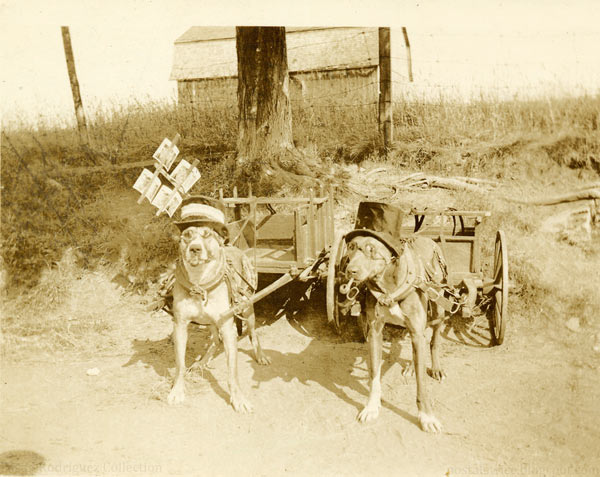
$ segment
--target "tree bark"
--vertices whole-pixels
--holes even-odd
[[[239,110],[238,129],[238,162],[242,163],[262,158],[277,156],[293,149],[292,120],[289,92],[289,80],[285,31],[285,27],[236,27],[236,43],[238,67],[238,106]]]

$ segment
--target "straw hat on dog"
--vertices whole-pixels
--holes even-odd
[[[205,196],[190,196],[182,201],[180,212],[180,219],[174,222],[182,233],[187,227],[194,226],[199,227],[203,226],[212,228],[220,235],[227,240],[229,235],[226,225],[225,206],[223,202],[217,199]]]

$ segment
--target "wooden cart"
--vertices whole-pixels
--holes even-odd
[[[231,220],[228,224],[231,243],[244,251],[254,264],[259,274],[277,274],[281,276],[271,284],[260,290],[251,297],[250,302],[255,303],[293,280],[307,281],[321,277],[323,268],[334,237],[333,192],[331,188],[327,195],[322,192],[317,197],[312,193],[307,197],[289,198],[247,197],[238,197],[235,188],[233,197],[224,197],[221,191],[220,198],[230,211]],[[238,313],[248,302],[238,305],[221,316],[226,318]]]
[[[424,235],[436,241],[442,249],[448,266],[448,290],[455,296],[463,297],[461,305],[457,311],[466,317],[481,313],[489,313],[493,339],[496,345],[503,343],[507,318],[508,290],[508,260],[506,240],[503,231],[497,231],[495,242],[494,263],[492,275],[486,278],[482,272],[478,227],[484,218],[491,214],[486,211],[464,211],[450,210],[434,211],[413,209],[407,215],[401,226],[401,237]],[[343,285],[346,280],[343,260],[346,250],[346,242],[343,235],[335,241],[330,254],[327,278],[327,307],[328,319],[340,330],[341,309],[340,304],[347,301],[349,291],[344,289]],[[353,314],[360,320],[362,315],[358,306],[358,311]],[[361,327],[365,334],[366,329]]]

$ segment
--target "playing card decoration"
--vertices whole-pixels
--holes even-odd
[[[178,136],[176,137],[172,143],[168,138],[165,138],[153,155],[152,157],[166,170],[168,171],[175,160],[179,152],[176,144],[176,140]]]
[[[180,137],[178,133],[172,141],[165,138],[153,155],[155,168],[154,172],[144,169],[132,187],[142,195],[137,202],[141,204],[145,197],[157,208],[157,216],[164,211],[171,217],[180,205],[182,201],[196,182],[200,179],[201,175],[197,167],[198,159],[191,163],[184,159],[179,162],[171,174],[169,172],[179,153],[177,145]]]

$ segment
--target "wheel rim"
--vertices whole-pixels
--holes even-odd
[[[339,334],[340,331],[339,309],[338,300],[338,289],[337,276],[340,269],[340,263],[345,251],[345,244],[344,235],[340,235],[334,242],[331,249],[328,266],[326,297],[326,303],[328,322],[332,323]]]
[[[503,343],[504,339],[507,317],[508,293],[508,259],[505,236],[503,231],[498,231],[496,236],[494,260],[494,294],[493,317],[493,333],[496,344],[499,345]]]

